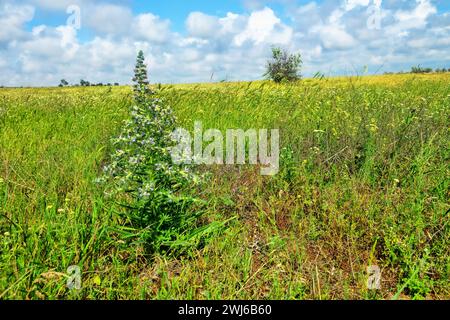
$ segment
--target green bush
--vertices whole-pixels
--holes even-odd
[[[272,80],[277,83],[301,80],[301,73],[302,60],[300,54],[289,54],[287,51],[280,48],[272,48],[272,60],[267,63],[266,72],[264,76]]]

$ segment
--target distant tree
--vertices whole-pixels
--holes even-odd
[[[116,82],[115,84],[114,82],[114,86],[119,86],[120,84]]]
[[[423,68],[419,65],[417,66],[415,66],[411,68],[411,73],[419,74],[428,73],[432,73],[433,71],[433,69],[431,68]]]
[[[421,69],[420,65],[418,66],[413,66],[411,69],[411,73],[422,73],[422,67]]]
[[[325,74],[319,71],[315,73],[313,77],[315,79],[323,80],[325,78]]]
[[[289,54],[286,50],[276,47],[272,48],[272,60],[267,62],[265,77],[272,80],[277,83],[285,81],[293,81],[301,79],[301,74],[302,60],[300,54]]]
[[[81,81],[80,79],[80,86],[91,86],[91,83],[88,81],[86,81],[82,79]]]
[[[64,79],[63,78],[60,82],[60,85],[58,86],[63,87],[67,86],[70,84]]]

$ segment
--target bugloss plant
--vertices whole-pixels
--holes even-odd
[[[126,122],[122,131],[118,137],[113,140],[114,151],[111,156],[111,163],[105,167],[105,174],[110,186],[109,191],[120,199],[127,209],[126,215],[132,227],[152,251],[168,246],[182,234],[195,219],[195,215],[190,213],[188,208],[196,199],[186,195],[185,191],[199,182],[199,178],[191,172],[188,167],[173,163],[170,151],[176,142],[171,135],[175,128],[176,119],[171,109],[158,97],[156,92],[150,89],[147,74],[147,68],[144,62],[144,53],[140,51],[137,58],[133,88],[135,104],[131,109],[131,118]]]
[[[277,83],[300,80],[301,78],[301,72],[302,60],[300,54],[289,54],[287,51],[280,48],[272,48],[272,60],[267,62],[266,73],[263,75]]]

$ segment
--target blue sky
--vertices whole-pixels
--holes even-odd
[[[302,54],[304,62],[304,73],[307,77],[319,71],[329,75],[349,75],[362,72],[368,65],[369,73],[406,70],[415,65],[450,68],[450,0],[229,0],[225,1],[197,0],[146,1],[130,0],[58,0],[0,0],[0,85],[17,86],[57,85],[62,77],[72,83],[85,79],[95,82],[114,82],[129,83],[136,52],[141,49],[145,52],[153,82],[174,83],[261,79],[265,63],[270,54],[270,47],[274,45]],[[66,12],[71,5],[79,9],[79,27],[68,20],[72,15]]]
[[[253,9],[261,6],[261,4],[266,3],[279,14],[283,15],[284,8],[281,1],[265,1],[255,2],[239,0],[225,0],[221,1],[213,0],[179,0],[163,1],[155,0],[139,1],[136,0],[132,1],[109,1],[109,3],[119,4],[131,8],[134,14],[138,14],[147,12],[151,12],[159,16],[164,19],[171,19],[175,31],[184,32],[185,21],[189,14],[194,11],[200,11],[210,15],[222,16],[229,12],[242,13],[249,12]],[[37,10],[35,19],[28,25],[33,26],[43,23],[56,26],[64,22],[66,18],[60,11],[50,10]],[[298,5],[308,3],[308,1],[295,1]]]

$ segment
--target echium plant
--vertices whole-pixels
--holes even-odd
[[[120,199],[127,209],[126,214],[131,226],[153,251],[177,238],[176,233],[186,227],[192,217],[186,211],[194,199],[186,195],[185,191],[200,181],[195,174],[190,173],[189,167],[173,163],[170,151],[176,144],[172,134],[175,128],[176,120],[171,108],[164,103],[158,96],[157,92],[150,90],[147,73],[147,68],[144,61],[144,53],[140,51],[137,58],[133,88],[135,104],[131,109],[131,117],[125,124],[119,136],[113,140],[113,151],[110,164],[104,168],[105,176],[111,187],[111,193]]]

